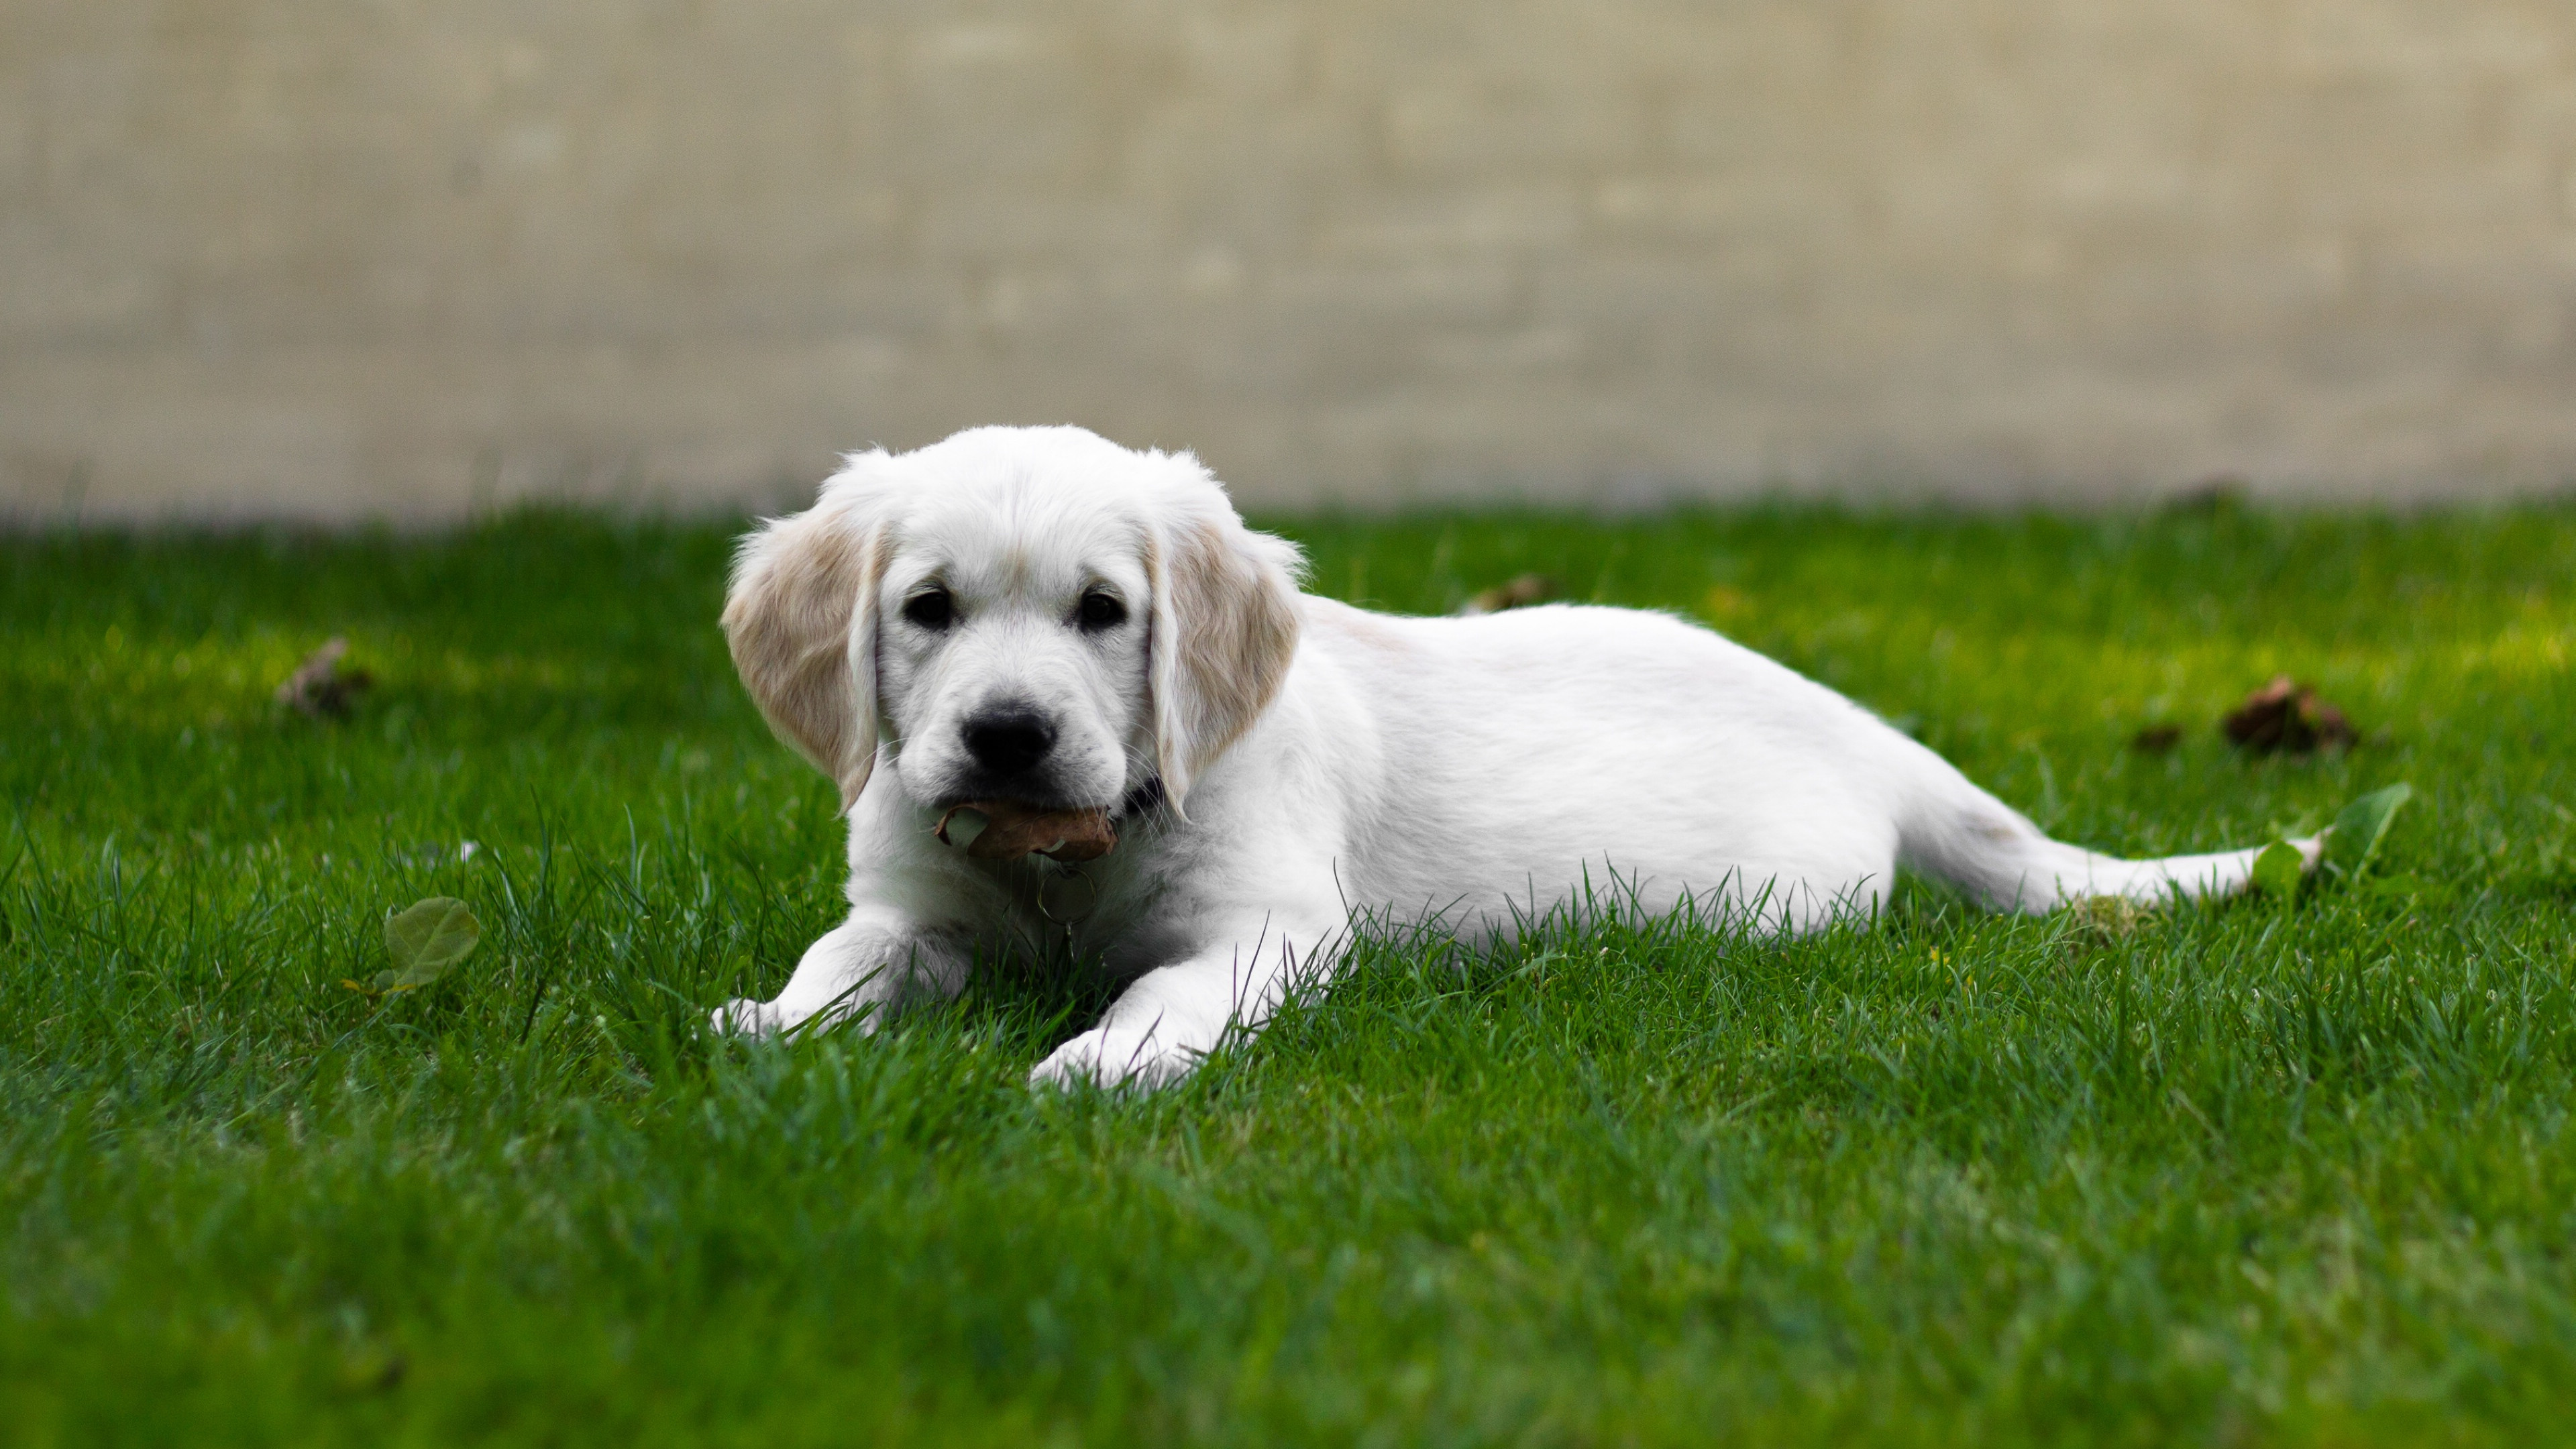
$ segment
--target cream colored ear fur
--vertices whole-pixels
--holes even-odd
[[[1230,514],[1221,520],[1200,516],[1148,531],[1146,561],[1152,598],[1149,668],[1158,767],[1167,800],[1180,813],[1188,788],[1248,728],[1278,693],[1293,659],[1299,634],[1295,574],[1299,556],[1293,544],[1243,528]]]
[[[885,526],[860,522],[850,509],[826,503],[804,513],[768,522],[739,552],[722,621],[738,673],[774,731],[837,782],[844,811],[854,803],[872,771],[879,733],[875,672],[878,585],[891,541]]]

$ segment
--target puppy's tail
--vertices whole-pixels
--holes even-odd
[[[2121,860],[2050,839],[2032,822],[1975,785],[1927,749],[1916,764],[1917,796],[1899,817],[1899,863],[1907,868],[1954,885],[1992,909],[2038,914],[2083,898],[2110,896],[2148,904],[2164,903],[2176,893],[2193,898],[2225,896],[2245,889],[2261,847],[2145,860]],[[2323,836],[2290,842],[2301,851],[2304,867],[2314,868],[2322,854]]]

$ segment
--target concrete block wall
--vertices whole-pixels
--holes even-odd
[[[1469,496],[1601,501],[1783,489],[2103,501],[2240,475],[2262,492],[2448,498],[2555,488],[2576,480],[2576,6],[2561,0],[986,0],[941,4],[878,0],[0,0],[0,515],[439,517],[526,494],[762,503],[808,488],[840,448],[919,444],[978,421],[1082,421],[1124,441],[1194,447],[1257,505]]]

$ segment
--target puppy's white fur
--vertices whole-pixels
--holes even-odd
[[[983,428],[908,454],[854,454],[807,512],[769,523],[744,542],[723,620],[741,676],[776,730],[839,783],[849,820],[849,918],[810,948],[775,1001],[735,1001],[716,1015],[724,1029],[771,1031],[958,991],[971,962],[1055,938],[1037,903],[1046,861],[978,861],[939,843],[930,829],[946,806],[1003,793],[1044,805],[1124,810],[1119,848],[1088,868],[1098,901],[1074,926],[1074,946],[1131,982],[1100,1023],[1042,1061],[1034,1079],[1164,1082],[1186,1072],[1231,1029],[1257,1029],[1292,982],[1330,974],[1355,917],[1431,921],[1489,941],[1604,883],[1652,911],[1693,900],[1796,932],[1881,901],[1899,864],[1955,884],[1990,907],[2036,912],[2097,893],[2147,901],[2241,889],[2256,850],[2127,862],[2056,842],[1913,740],[1833,692],[1709,631],[1657,613],[1556,605],[1473,619],[1388,617],[1298,593],[1295,547],[1245,528],[1211,475],[1191,455],[1128,451],[1079,428]],[[1045,722],[1054,740],[1041,763],[998,786],[966,742],[967,727],[1002,710]],[[905,615],[924,593],[945,594],[949,617],[929,628]],[[1082,618],[1086,595],[1110,597],[1125,617],[1105,629]]]

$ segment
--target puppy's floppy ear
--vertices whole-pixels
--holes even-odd
[[[1278,693],[1294,656],[1299,632],[1296,576],[1303,563],[1294,544],[1244,527],[1228,510],[1220,516],[1187,517],[1149,530],[1144,544],[1151,600],[1149,667],[1157,761],[1165,796],[1178,814],[1192,782],[1251,725]]]
[[[775,733],[838,783],[843,811],[855,803],[872,770],[880,731],[876,684],[879,582],[892,548],[891,529],[882,521],[868,521],[826,486],[825,501],[804,513],[768,522],[745,540],[738,554],[722,622],[738,673]]]

